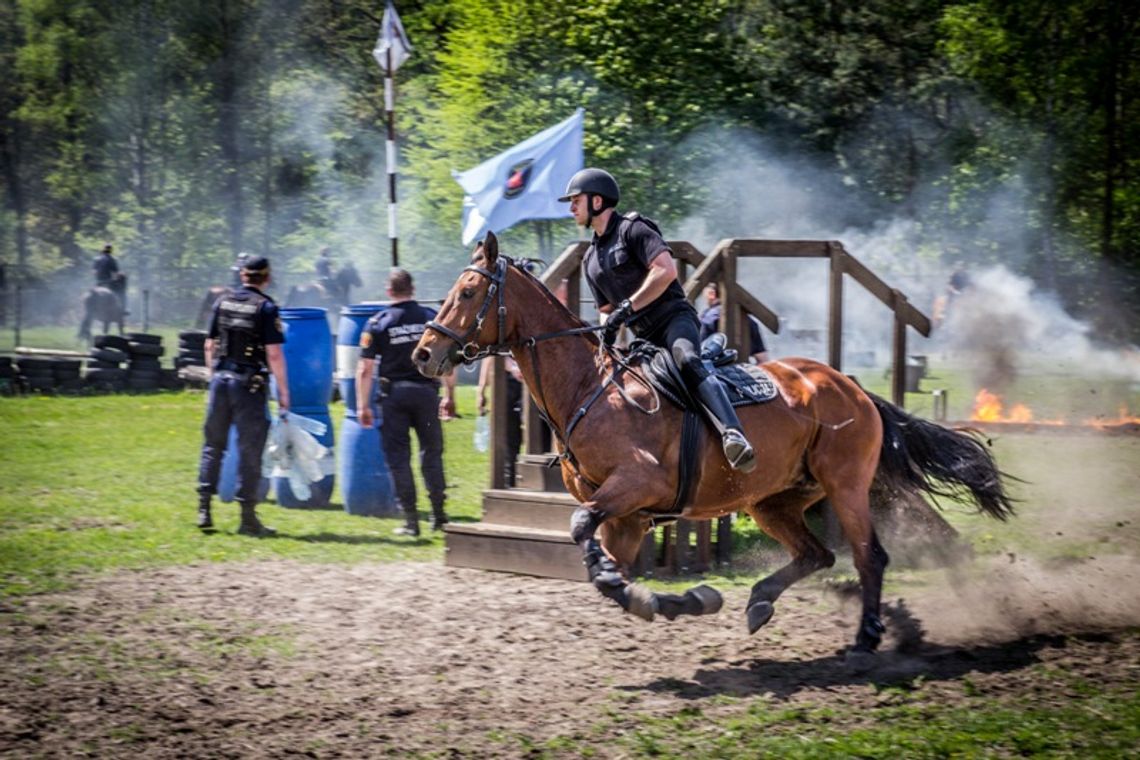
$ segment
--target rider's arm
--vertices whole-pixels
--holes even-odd
[[[639,287],[629,299],[635,311],[647,307],[663,294],[669,286],[677,277],[677,270],[672,257],[667,249],[662,249],[653,258],[646,276]]]

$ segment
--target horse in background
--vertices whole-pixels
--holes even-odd
[[[126,312],[123,300],[119,293],[125,291],[126,277],[120,273],[116,275],[115,289],[101,285],[91,288],[84,296],[82,301],[84,314],[77,336],[80,340],[90,342],[92,337],[91,327],[93,322],[103,322],[102,334],[107,334],[111,323],[117,323],[120,336],[124,333],[124,319]]]
[[[223,296],[231,292],[233,288],[226,286],[216,285],[210,287],[201,301],[196,311],[195,327],[202,329],[206,328],[213,311],[214,304]]]
[[[332,276],[333,277],[291,287],[284,301],[284,307],[318,307],[327,309],[331,314],[341,306],[350,302],[351,287],[360,287],[363,283],[357,270],[352,262],[348,262]]]

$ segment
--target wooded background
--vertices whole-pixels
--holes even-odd
[[[739,166],[738,145],[757,145],[819,209],[834,208],[832,229],[866,230],[892,219],[910,222],[909,252],[943,268],[1003,262],[1060,296],[1073,313],[1093,320],[1104,336],[1137,339],[1140,296],[1140,56],[1136,40],[1140,4],[1123,0],[869,0],[825,2],[794,0],[428,0],[397,4],[414,51],[397,76],[401,263],[415,271],[453,271],[465,257],[459,242],[462,193],[449,172],[470,167],[584,106],[586,164],[606,167],[622,181],[625,208],[638,208],[674,230],[697,217],[713,237],[765,236],[765,221],[746,217],[723,187]],[[185,281],[220,282],[238,250],[265,253],[288,272],[309,272],[320,245],[331,245],[338,258],[382,270],[388,259],[382,72],[371,58],[384,3],[349,0],[0,0],[0,258],[10,282],[83,273],[103,241],[112,241],[135,281],[163,283],[172,271]],[[580,233],[565,222],[518,225],[504,243],[516,256],[534,253],[540,228],[556,250]]]

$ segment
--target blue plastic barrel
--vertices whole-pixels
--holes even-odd
[[[317,438],[326,447],[333,447],[335,437],[327,407],[332,394],[333,374],[333,341],[327,323],[327,311],[322,308],[281,308],[280,313],[286,341],[283,347],[290,393],[290,408],[292,412],[326,423],[326,434]],[[334,475],[328,475],[323,479],[310,485],[312,493],[309,499],[298,499],[283,476],[272,478],[279,505],[294,508],[320,508],[328,505],[334,483]]]
[[[397,516],[400,511],[393,497],[393,488],[381,445],[379,430],[380,413],[376,404],[372,404],[375,423],[366,429],[358,421],[356,411],[356,390],[355,375],[358,362],[360,336],[368,319],[386,307],[380,304],[358,304],[344,307],[341,311],[337,334],[337,375],[340,391],[345,404],[345,416],[341,430],[340,460],[339,475],[345,510],[350,514],[370,516]]]
[[[227,446],[223,457],[218,486],[218,497],[222,502],[227,503],[233,502],[236,498],[237,482],[237,476],[239,461],[236,426],[231,425],[229,432]],[[261,477],[257,497],[259,502],[264,501],[269,491],[270,483],[269,478]]]

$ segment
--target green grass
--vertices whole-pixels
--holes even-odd
[[[278,538],[254,542],[236,535],[237,504],[218,504],[215,510],[219,533],[203,537],[194,526],[197,498],[194,490],[205,402],[202,391],[174,393],[63,398],[41,397],[0,398],[0,551],[0,594],[18,594],[47,590],[67,584],[73,573],[199,562],[223,562],[261,557],[290,558],[311,563],[442,559],[442,535],[426,533],[419,541],[391,535],[400,520],[349,515],[343,511],[339,488],[333,490],[331,508],[318,510],[285,509],[268,502],[258,510],[265,521],[279,530]],[[455,519],[477,520],[481,509],[481,491],[488,479],[487,455],[473,451],[474,388],[460,387],[459,404],[463,418],[445,424],[445,466],[448,485],[448,511]],[[329,411],[337,429],[343,417],[343,407],[334,403]],[[421,510],[426,510],[426,497],[417,473]]]

